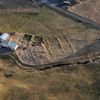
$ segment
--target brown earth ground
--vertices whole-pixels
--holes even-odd
[[[20,69],[17,65],[14,60],[7,56],[0,56],[0,100],[99,100],[100,98],[100,65],[98,64],[93,64],[82,66],[73,66],[67,67],[69,66],[63,66],[60,68],[54,68],[49,70],[45,70],[41,71],[33,69],[31,70],[26,70]],[[40,13],[39,15],[30,14],[24,13],[16,13],[0,12],[0,31],[5,32],[12,32],[16,31],[21,33],[36,33],[41,36],[41,35],[44,37],[48,37],[52,40],[53,39],[49,37],[51,37],[55,34],[63,31],[72,34],[80,33],[80,35],[76,35],[76,37],[81,36],[81,32],[85,33],[88,32],[93,33],[97,33],[100,31],[93,29],[92,29],[81,24],[82,23],[75,22],[69,18],[65,18],[55,12],[50,10],[46,8],[43,8]],[[93,37],[95,36],[94,34]]]
[[[100,0],[76,0],[78,1],[78,5],[77,3],[76,5],[71,7],[69,10],[75,13],[87,18],[92,20],[100,24]]]

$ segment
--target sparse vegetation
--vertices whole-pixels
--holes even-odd
[[[69,91],[69,86],[67,84],[66,80],[62,80],[57,82],[52,82],[52,85],[51,83],[49,89],[50,93],[52,93],[54,95],[65,93],[68,93]]]
[[[61,68],[54,68],[46,70],[40,71],[34,69],[30,70],[24,70],[18,67],[14,62],[9,56],[0,56],[0,100],[99,100],[100,96],[99,82],[100,78],[100,64],[96,65],[80,66],[73,66],[71,67],[65,66]],[[48,37],[49,38],[53,41],[54,34],[63,32],[64,31],[71,34],[75,34],[78,32],[82,35],[84,35],[80,32],[92,33],[93,32],[94,33],[98,31],[94,29],[89,29],[85,26],[80,23],[76,22],[75,22],[69,18],[65,18],[53,11],[48,9],[49,8],[42,8],[40,14],[37,15],[24,13],[16,13],[0,12],[0,31],[5,32],[16,32],[34,33],[38,34],[38,36]]]
[[[64,100],[65,99],[70,98],[69,100],[85,100],[83,99],[90,100],[94,100],[93,98],[99,98],[99,91],[100,93],[99,87],[99,83],[97,82],[94,83],[94,75],[95,72],[91,72],[91,68],[87,70],[83,65],[82,67],[78,66],[77,67],[77,72],[75,68],[75,71],[74,69],[69,71],[69,69],[65,71],[60,68],[56,68],[45,71],[36,71],[35,69],[28,71],[22,70],[17,67],[7,67],[8,65],[1,63],[3,65],[0,65],[0,72],[1,73],[3,73],[3,76],[0,74],[0,79],[1,79],[0,86],[4,85],[3,89],[2,91],[0,87],[0,93],[5,92],[1,95],[5,98],[2,100],[35,100],[33,99],[40,100],[52,100],[52,98],[54,98],[58,100],[62,95]],[[10,71],[13,75],[13,77],[9,78],[9,73]],[[98,76],[97,74],[95,77],[99,77]],[[100,79],[98,78],[97,81],[99,81]],[[7,65],[6,66],[6,67],[3,66]],[[67,67],[66,65],[65,67]],[[6,92],[5,90],[6,88]],[[99,99],[95,99],[97,100]],[[95,67],[94,68],[95,70]]]

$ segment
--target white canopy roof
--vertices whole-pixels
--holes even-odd
[[[3,33],[0,37],[1,41],[3,41],[7,40],[7,39],[9,36],[9,34],[7,33]]]
[[[18,48],[18,44],[15,42],[11,42],[10,41],[9,46],[12,50],[16,50]]]

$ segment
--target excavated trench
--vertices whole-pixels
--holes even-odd
[[[100,55],[99,53],[96,57],[92,58],[77,60],[74,62],[73,60],[71,61],[68,60],[67,62],[67,59],[64,59],[64,60],[52,63],[49,63],[45,65],[38,65],[34,66],[26,64],[20,61],[19,58],[18,58],[14,56],[13,57],[11,56],[14,60],[16,63],[16,65],[17,63],[19,67],[23,69],[27,69],[26,70],[35,68],[40,70],[44,70],[53,68],[57,67],[70,66],[81,65],[94,64],[100,64]],[[74,59],[75,61],[75,58]]]
[[[15,58],[16,63],[19,65],[21,65],[21,68],[26,69],[30,69],[35,68],[40,70],[44,70],[49,69],[56,67],[62,67],[66,65],[69,66],[80,65],[84,65],[96,63],[100,63],[100,40],[98,40],[93,43],[89,45],[84,47],[75,53],[69,56],[58,61],[47,63],[49,64],[32,65],[24,63],[19,57],[14,55],[13,58],[14,60]]]

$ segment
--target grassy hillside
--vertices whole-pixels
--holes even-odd
[[[96,65],[78,66],[71,66],[73,67],[64,66],[61,68],[54,68],[49,70],[45,70],[41,71],[33,69],[34,70],[24,70],[18,67],[16,63],[9,57],[5,56],[1,57],[0,58],[0,100],[99,100],[100,98],[100,65]],[[16,32],[35,33],[45,36],[52,36],[52,35],[57,33],[63,31],[71,33],[84,32],[94,32],[97,30],[91,29],[90,29],[80,23],[74,21],[68,18],[65,18],[58,14],[53,11],[46,9],[48,8],[42,8],[41,13],[37,15],[37,16],[33,14],[15,13],[0,12],[0,31],[7,32],[18,31]]]
[[[62,100],[60,99],[65,100],[99,100],[100,98],[100,85],[99,87],[100,81],[100,67],[99,67],[100,65],[96,65],[78,66],[71,66],[73,67],[64,66],[61,68],[54,68],[49,70],[39,71],[34,69],[32,70],[23,70],[17,67],[17,66],[13,60],[10,60],[10,62],[9,64],[6,60],[4,63],[4,59],[6,58],[2,57],[0,61],[0,100]],[[6,59],[10,59],[11,58],[8,58]]]
[[[2,11],[0,13],[0,31],[9,32],[15,31],[22,32],[28,32],[35,33],[35,32],[39,34],[43,34],[48,35],[52,33],[57,33],[61,31],[70,32],[70,33],[81,32],[85,32],[89,31],[88,32],[92,30],[93,29],[86,29],[89,28],[85,26],[80,23],[76,22],[75,22],[69,18],[65,18],[53,11],[48,9],[49,8],[44,8],[42,9],[41,9],[39,14],[37,15],[35,15],[31,13],[9,13]]]

